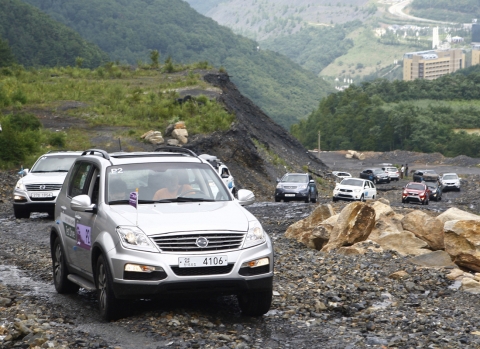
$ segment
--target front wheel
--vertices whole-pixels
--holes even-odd
[[[240,308],[243,314],[247,316],[261,316],[266,313],[267,313],[270,308],[272,299],[272,289],[266,291],[248,292],[250,293],[241,294],[237,296],[239,303]]]
[[[317,202],[318,192],[311,200],[312,203],[316,203]]]
[[[363,194],[362,195],[360,198],[360,201],[363,202],[365,202],[365,198]]]
[[[15,206],[14,207],[14,214],[15,218],[19,219],[24,218],[29,218],[30,216],[30,212],[26,209]]]
[[[61,243],[60,238],[56,236],[51,252],[54,284],[56,291],[61,294],[65,294],[74,293],[79,290],[79,286],[71,281],[67,278],[68,274],[68,268],[66,264],[65,257]]]
[[[113,290],[113,285],[112,276],[107,262],[105,261],[103,256],[100,256],[97,261],[96,271],[97,285],[97,294],[99,307],[101,316],[107,321],[115,320],[121,315],[119,311],[121,306],[115,296]]]

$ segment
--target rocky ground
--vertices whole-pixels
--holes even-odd
[[[123,320],[105,324],[98,315],[94,293],[81,292],[72,296],[57,295],[52,285],[48,241],[49,226],[53,223],[44,214],[33,214],[31,219],[14,219],[9,193],[16,179],[15,173],[1,172],[0,177],[0,246],[0,347],[43,348],[318,348],[480,348],[480,316],[478,312],[479,295],[462,292],[447,276],[453,268],[422,268],[395,252],[369,253],[363,256],[345,256],[333,253],[327,254],[308,248],[283,236],[288,226],[309,215],[317,205],[313,204],[259,201],[247,209],[257,216],[274,241],[275,259],[274,297],[270,312],[261,318],[242,317],[234,296],[207,300],[138,301]],[[465,171],[461,193],[446,193],[443,201],[428,206],[402,205],[399,198],[401,187],[407,180],[378,186],[380,197],[388,199],[399,213],[421,208],[434,215],[454,206],[477,213],[478,179],[475,166],[468,169],[457,167],[458,172]],[[331,202],[337,211],[347,203],[332,203],[325,189],[318,204]],[[346,163],[353,169],[364,164]],[[400,271],[404,272],[401,278],[394,276]],[[330,154],[336,159],[343,159],[337,154]],[[326,180],[325,187],[334,183]]]

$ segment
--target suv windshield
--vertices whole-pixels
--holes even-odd
[[[385,171],[390,172],[396,172],[397,170],[397,168],[393,167],[392,167],[385,168]]]
[[[283,182],[296,183],[307,183],[308,181],[308,179],[306,175],[296,174],[298,175],[290,174],[284,176],[281,181]]]
[[[405,187],[408,189],[419,190],[425,190],[425,187],[421,184],[409,184]]]
[[[455,175],[444,175],[443,178],[443,180],[452,180],[457,179],[459,178]]]
[[[56,156],[43,156],[39,158],[32,168],[31,173],[57,172],[68,172],[68,171],[77,157],[78,156],[66,155],[60,155]]]
[[[374,168],[373,173],[377,174],[381,174],[385,172],[381,169],[375,169]]]
[[[110,204],[127,204],[131,193],[138,189],[138,203],[193,201],[227,201],[232,200],[223,182],[210,165],[194,163],[140,163],[114,166],[108,167],[107,172],[106,201]]]

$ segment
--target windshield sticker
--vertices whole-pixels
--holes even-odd
[[[77,224],[76,228],[77,236],[77,246],[89,250],[91,249],[91,227],[86,226],[81,224]]]
[[[121,174],[123,173],[123,169],[121,168],[112,168],[111,171],[112,174]]]
[[[76,240],[75,223],[75,219],[63,213],[61,213],[61,220],[63,223],[65,234],[68,237]]]

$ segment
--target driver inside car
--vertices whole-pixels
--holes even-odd
[[[167,177],[165,183],[167,187],[157,190],[153,198],[153,200],[173,199],[186,193],[191,192],[193,188],[188,184],[180,184],[180,179],[179,177],[183,174],[177,173],[173,173]]]

